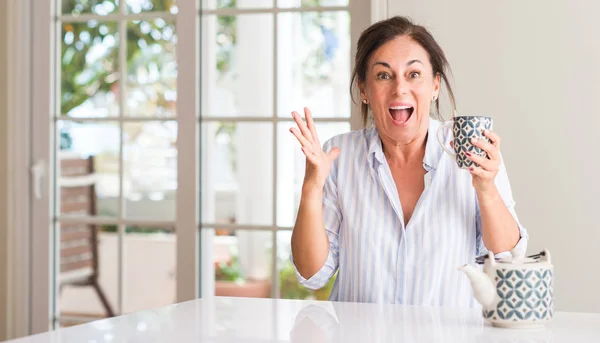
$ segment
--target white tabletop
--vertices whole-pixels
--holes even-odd
[[[554,319],[545,329],[527,330],[503,329],[493,327],[483,322],[478,310],[459,310],[389,305],[306,301],[215,297],[197,300],[94,322],[12,341],[16,343],[55,343],[78,342],[90,343],[111,342],[216,342],[220,343],[239,342],[451,342],[600,342],[600,314],[568,313],[557,312]]]

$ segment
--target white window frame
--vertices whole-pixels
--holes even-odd
[[[50,263],[51,259],[50,229],[51,225],[50,208],[50,202],[51,186],[49,180],[53,180],[52,169],[48,167],[52,156],[53,137],[50,133],[51,128],[52,92],[53,87],[51,83],[54,63],[53,45],[54,39],[51,31],[54,14],[53,1],[45,0],[32,7],[32,71],[35,81],[32,85],[32,109],[31,113],[32,133],[31,159],[32,163],[41,166],[40,178],[31,181],[39,183],[33,188],[39,187],[41,191],[37,196],[31,196],[32,226],[31,234],[37,238],[32,240],[31,253],[32,264],[31,269],[31,333],[37,333],[46,331],[50,328],[51,310],[51,273],[53,269]]]
[[[56,61],[54,50],[55,42],[54,34],[59,29],[55,23],[54,0],[36,0],[33,7],[28,0],[10,0],[17,3],[31,15],[31,31],[25,30],[15,33],[25,46],[30,46],[32,50],[23,49],[23,53],[31,58],[31,64],[21,62],[28,60],[20,56],[12,62],[18,66],[22,66],[31,73],[31,93],[27,94],[23,85],[23,99],[28,99],[29,115],[28,119],[18,118],[16,112],[8,119],[23,130],[22,123],[31,124],[31,139],[15,147],[8,165],[16,165],[25,169],[19,176],[29,175],[29,168],[40,160],[43,173],[39,197],[34,196],[33,192],[22,192],[30,184],[15,176],[15,185],[23,197],[27,198],[29,207],[16,212],[15,222],[26,223],[30,220],[31,230],[22,231],[21,243],[28,255],[15,260],[23,263],[24,274],[31,278],[7,281],[16,289],[28,290],[31,295],[28,302],[25,294],[15,300],[24,310],[29,322],[14,326],[20,336],[25,330],[29,334],[44,332],[51,328],[53,276],[51,233],[52,223],[51,199],[54,176],[50,167],[53,160],[54,137],[51,113],[57,113],[54,92],[59,87],[54,76]],[[204,260],[213,256],[205,256],[206,249],[201,249],[198,234],[198,198],[200,168],[198,159],[199,125],[197,115],[200,110],[198,95],[200,91],[199,30],[200,11],[199,0],[178,0],[177,30],[180,41],[187,42],[178,46],[177,54],[179,70],[187,70],[178,76],[177,120],[179,129],[177,142],[178,156],[194,157],[178,159],[178,183],[187,185],[178,189],[175,225],[177,234],[177,303],[200,297],[200,284],[207,282],[203,276],[200,281],[199,256],[201,252]],[[386,14],[387,0],[350,0],[349,8],[351,15],[352,57],[356,49],[356,41],[361,31],[374,21],[384,18]],[[362,126],[358,106],[353,106],[350,120],[352,130]],[[233,10],[231,14],[247,13],[242,10]],[[275,232],[283,228],[272,227],[275,244]],[[209,228],[211,223],[203,223],[202,228]],[[246,230],[253,227],[243,226]]]

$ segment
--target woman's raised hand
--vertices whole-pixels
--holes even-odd
[[[321,189],[324,185],[331,168],[333,162],[339,155],[341,151],[337,147],[328,152],[323,151],[315,127],[311,112],[308,108],[304,108],[306,122],[304,122],[301,116],[296,111],[291,113],[298,127],[294,127],[290,128],[290,132],[296,137],[302,146],[302,150],[306,157],[306,169],[304,181],[304,186],[314,187]]]

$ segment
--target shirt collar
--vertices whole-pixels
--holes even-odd
[[[443,151],[437,140],[437,131],[441,124],[439,121],[429,118],[429,124],[425,152],[423,160],[423,165],[426,170],[436,169],[442,153]],[[373,127],[367,130],[367,138],[368,150],[367,159],[371,162],[373,167],[376,167],[385,161],[385,157],[383,151],[382,143],[376,128]]]
[[[428,134],[427,138],[425,155],[423,161],[424,166],[434,170],[437,168],[439,160],[442,158],[443,150],[438,141],[437,135],[438,133],[438,129],[442,124],[437,120],[430,118],[429,121]]]

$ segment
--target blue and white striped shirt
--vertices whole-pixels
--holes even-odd
[[[382,144],[376,129],[370,128],[350,132],[333,137],[324,144],[325,152],[337,146],[342,152],[333,165],[323,191],[323,213],[326,232],[330,242],[329,255],[323,267],[307,281],[295,270],[299,282],[307,288],[317,289],[322,287],[338,271],[329,299],[333,301],[367,302],[460,307],[477,307],[467,276],[456,270],[459,265],[473,262],[474,257],[488,252],[482,240],[478,203],[469,172],[458,168],[453,158],[444,152],[437,140],[437,130],[441,123],[430,118],[423,166],[426,170],[425,188],[406,228],[404,224],[402,209],[396,186],[382,149]],[[495,181],[505,204],[518,222],[506,169],[503,163]],[[527,231],[518,223],[521,237],[516,248],[525,250],[527,245]],[[448,144],[452,137],[449,130],[445,130],[444,141]]]

